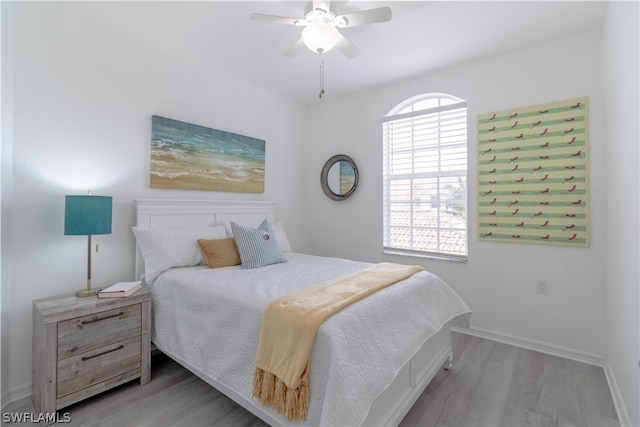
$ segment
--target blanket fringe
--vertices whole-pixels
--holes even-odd
[[[300,420],[306,420],[310,394],[308,381],[305,377],[299,387],[295,389],[288,388],[285,383],[274,375],[261,369],[257,368],[254,373],[253,382],[253,390],[252,395],[266,405],[272,406],[277,412],[284,416],[287,421]]]

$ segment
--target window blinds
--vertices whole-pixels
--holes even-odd
[[[467,162],[467,119],[466,102],[451,103],[451,99],[443,99],[449,104],[416,111],[405,111],[383,118],[383,159],[384,247],[387,252],[446,254],[455,257],[466,257],[466,184]],[[410,110],[418,103],[409,106]]]

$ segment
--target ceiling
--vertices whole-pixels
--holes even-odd
[[[249,15],[253,12],[302,18],[306,1],[211,1],[206,2],[159,2],[119,3],[117,7],[127,7],[127,14],[119,14],[118,27],[134,32],[164,49],[188,59],[194,67],[219,67],[246,81],[305,104],[309,104],[392,82],[417,76],[457,64],[584,32],[601,28],[607,8],[607,1],[337,1],[332,3],[338,14],[385,6],[391,7],[393,18],[388,22],[340,30],[361,52],[357,58],[349,59],[335,49],[323,55],[325,71],[325,95],[322,100],[318,97],[320,86],[320,56],[307,50],[292,58],[284,57],[283,53],[298,40],[302,29],[294,26],[250,20]]]

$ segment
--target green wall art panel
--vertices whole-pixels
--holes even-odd
[[[151,188],[164,188],[168,189],[263,193],[265,180],[265,141],[251,137],[201,126],[158,116],[152,116],[150,181]]]
[[[478,115],[478,231],[480,241],[493,241],[549,244],[582,247],[589,246],[588,155],[588,97],[582,97],[552,103]]]

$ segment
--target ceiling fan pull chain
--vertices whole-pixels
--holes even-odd
[[[324,61],[322,57],[322,52],[320,52],[320,57],[321,61],[320,66],[320,87],[319,98],[321,99],[323,96],[325,92],[324,87]]]

